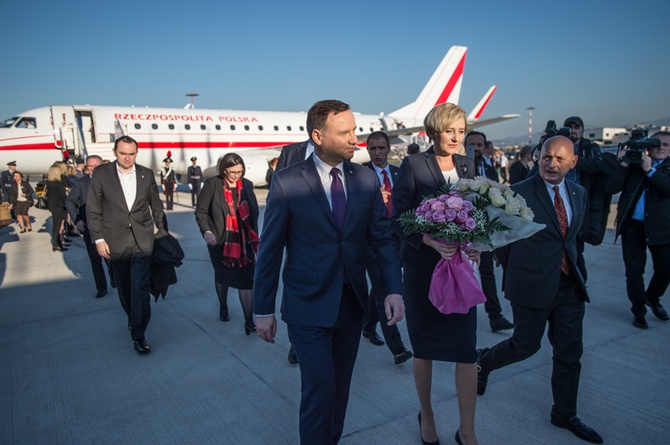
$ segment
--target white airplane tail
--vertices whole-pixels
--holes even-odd
[[[446,102],[457,104],[459,100],[467,48],[462,46],[452,46],[449,50],[436,70],[415,101],[389,114],[391,116],[395,118],[411,118],[421,121],[432,108],[439,104]]]
[[[496,90],[498,86],[492,86],[477,104],[468,116],[467,120],[470,122],[477,121],[480,117]]]

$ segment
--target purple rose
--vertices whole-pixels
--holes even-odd
[[[429,211],[425,213],[424,218],[429,221],[432,221],[432,217],[433,213],[432,211]]]
[[[444,202],[437,200],[437,201],[431,204],[431,210],[436,211],[443,211],[447,208]]]
[[[446,203],[448,207],[457,211],[461,210],[463,207],[463,202],[464,202],[463,198],[459,195],[454,195],[449,198]]]
[[[465,222],[464,227],[469,231],[474,231],[477,226],[476,221],[472,218],[467,218]]]
[[[446,220],[450,222],[455,220],[457,215],[457,211],[453,209],[447,209],[445,212]]]
[[[445,212],[441,210],[437,210],[433,212],[432,217],[432,221],[436,223],[442,223],[446,222],[446,219]]]
[[[443,202],[446,202],[449,198],[451,195],[451,193],[447,194],[444,194],[439,196],[438,199]]]
[[[463,208],[467,211],[470,212],[473,210],[474,206],[472,203],[472,202],[465,200],[463,204]]]
[[[469,216],[468,212],[464,210],[459,210],[461,211],[458,211],[456,219],[457,222],[462,224],[463,223],[469,218]]]

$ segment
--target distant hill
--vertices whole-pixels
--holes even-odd
[[[528,142],[528,134],[517,136],[507,137],[500,139],[491,140],[495,146],[502,147],[518,145],[526,145]],[[643,123],[633,123],[624,126],[629,129],[638,124],[643,125],[649,129],[649,134],[653,133],[653,129],[663,126],[670,126],[670,117],[665,118]],[[533,145],[537,143],[543,134],[543,130],[532,134]],[[619,126],[612,125],[612,127],[617,127]]]

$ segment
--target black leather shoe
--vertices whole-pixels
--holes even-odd
[[[292,344],[289,349],[287,358],[289,363],[293,364],[297,364],[298,363],[298,359],[294,348]]]
[[[372,344],[376,345],[381,346],[385,344],[382,338],[374,331],[370,332],[364,330],[362,334],[365,338],[369,339]]]
[[[150,351],[150,347],[148,343],[147,343],[145,339],[140,339],[142,340],[136,340],[132,343],[134,343],[134,349],[140,354],[148,354]]]
[[[644,314],[639,314],[641,315],[634,315],[633,325],[638,328],[643,329],[648,329],[649,327]]]
[[[455,440],[458,445],[463,445],[460,436],[458,429],[455,434]]]
[[[95,298],[100,298],[104,297],[107,293],[107,292],[106,288],[105,290],[101,290],[96,293]]]
[[[584,424],[578,417],[574,416],[566,419],[560,419],[552,418],[551,423],[555,426],[566,429],[581,439],[596,444],[603,444],[603,439],[595,430]]]
[[[667,312],[660,303],[653,304],[648,301],[647,300],[647,304],[651,309],[653,313],[659,320],[666,321],[670,320],[670,317],[669,317]]]
[[[402,352],[394,355],[394,361],[396,365],[398,365],[404,363],[408,360],[413,357],[413,353],[409,350],[405,350]]]
[[[513,329],[514,325],[501,314],[498,315],[498,316],[490,320],[490,327],[493,332],[500,332],[498,331]]]
[[[478,371],[477,382],[477,394],[481,396],[485,393],[488,381],[489,373],[491,372],[482,369],[480,362],[481,358],[490,348],[477,349],[477,367]]]

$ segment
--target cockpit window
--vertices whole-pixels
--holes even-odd
[[[36,128],[36,119],[31,117],[22,117],[16,125],[17,128]]]
[[[0,123],[0,128],[8,128],[12,126],[19,118],[20,117],[13,117],[1,122]]]

